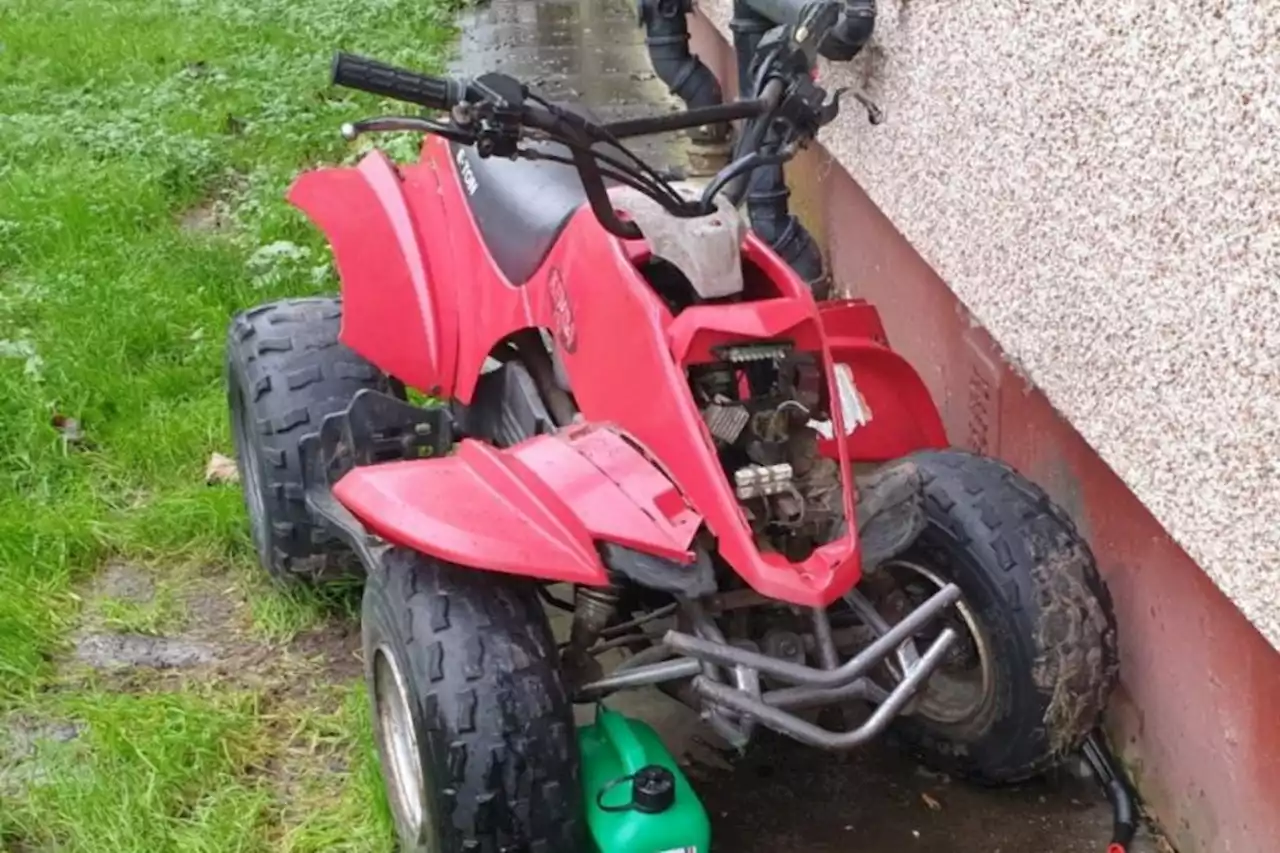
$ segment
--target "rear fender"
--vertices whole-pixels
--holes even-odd
[[[354,167],[326,168],[304,173],[292,186],[287,197],[324,232],[332,248],[342,284],[343,308],[341,339],[346,345],[412,387],[430,390],[452,377],[457,355],[455,308],[448,291],[435,285],[422,235],[442,220],[435,170],[415,167],[405,179],[387,157],[375,149]]]
[[[663,472],[631,440],[609,427],[584,423],[500,450],[473,440],[463,440],[453,456],[359,467],[346,474],[334,487],[335,498],[374,532],[388,541],[459,565],[545,580],[603,586],[610,580],[595,543],[612,543],[681,563],[692,563],[691,542],[703,521]]]
[[[845,422],[850,433],[843,439],[852,462],[876,462],[890,460],[921,450],[948,447],[948,441],[940,415],[924,383],[908,361],[889,348],[877,310],[861,300],[840,300],[819,303],[819,315],[835,369],[844,364],[851,375],[860,413],[855,423]],[[838,459],[837,441],[821,442],[820,448],[824,455]]]

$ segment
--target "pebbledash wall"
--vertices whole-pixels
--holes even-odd
[[[853,103],[791,172],[795,208],[821,239],[841,291],[879,304],[892,342],[921,372],[940,406],[953,442],[1002,457],[1042,484],[1076,517],[1094,547],[1116,600],[1122,647],[1122,682],[1107,726],[1149,806],[1181,853],[1275,853],[1280,850],[1280,514],[1280,0],[983,0],[880,0],[876,40],[855,63],[821,69],[824,85],[864,88],[886,109],[887,123],[871,128]],[[695,49],[732,91],[737,86],[728,25],[733,0],[702,0],[693,25]]]

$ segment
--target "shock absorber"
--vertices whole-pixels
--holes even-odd
[[[576,585],[574,596],[574,614],[569,641],[561,655],[562,666],[571,685],[578,685],[598,678],[603,674],[599,663],[589,652],[616,613],[621,596],[621,590],[619,586],[595,587]]]

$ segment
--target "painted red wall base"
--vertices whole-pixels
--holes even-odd
[[[1181,853],[1280,853],[1280,655],[1171,538],[1143,505],[1041,394],[1011,369],[1000,350],[949,289],[848,174],[821,149],[812,150],[789,171],[795,208],[826,248],[837,287],[846,294],[867,298],[880,307],[891,343],[918,368],[940,408],[952,443],[1002,458],[1045,487],[1074,516],[1094,548],[1115,600],[1120,629],[1122,682],[1109,711],[1108,728],[1147,805]],[[731,92],[737,90],[732,49],[705,19],[694,20],[694,47]]]

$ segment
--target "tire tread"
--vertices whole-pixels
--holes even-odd
[[[246,389],[258,435],[249,439],[261,459],[270,541],[263,557],[264,567],[278,581],[316,580],[358,572],[360,567],[343,543],[314,521],[305,507],[299,441],[317,430],[325,417],[345,407],[358,391],[369,388],[387,391],[389,381],[373,366],[338,341],[342,301],[336,297],[304,297],[262,304],[234,316],[227,337],[227,364],[229,388],[234,395],[236,384]]]
[[[424,728],[432,733],[427,759],[440,787],[438,803],[447,823],[444,851],[571,851],[579,848],[584,825],[578,800],[578,765],[572,706],[560,676],[555,645],[545,615],[532,588],[521,581],[446,565],[397,548],[367,583],[365,600],[366,666],[372,662],[377,641],[400,644],[420,697]]]
[[[1012,634],[995,641],[1022,658],[1014,663],[1030,670],[1015,687],[998,743],[972,744],[958,750],[945,733],[911,721],[898,727],[899,737],[920,759],[947,771],[992,784],[1016,782],[1044,772],[1075,750],[1099,721],[1118,677],[1119,659],[1113,603],[1090,548],[1069,516],[1041,489],[1002,461],[955,450],[922,452],[913,456],[922,474],[933,541],[947,540],[944,547],[963,550],[986,575],[986,589],[1006,612]]]

